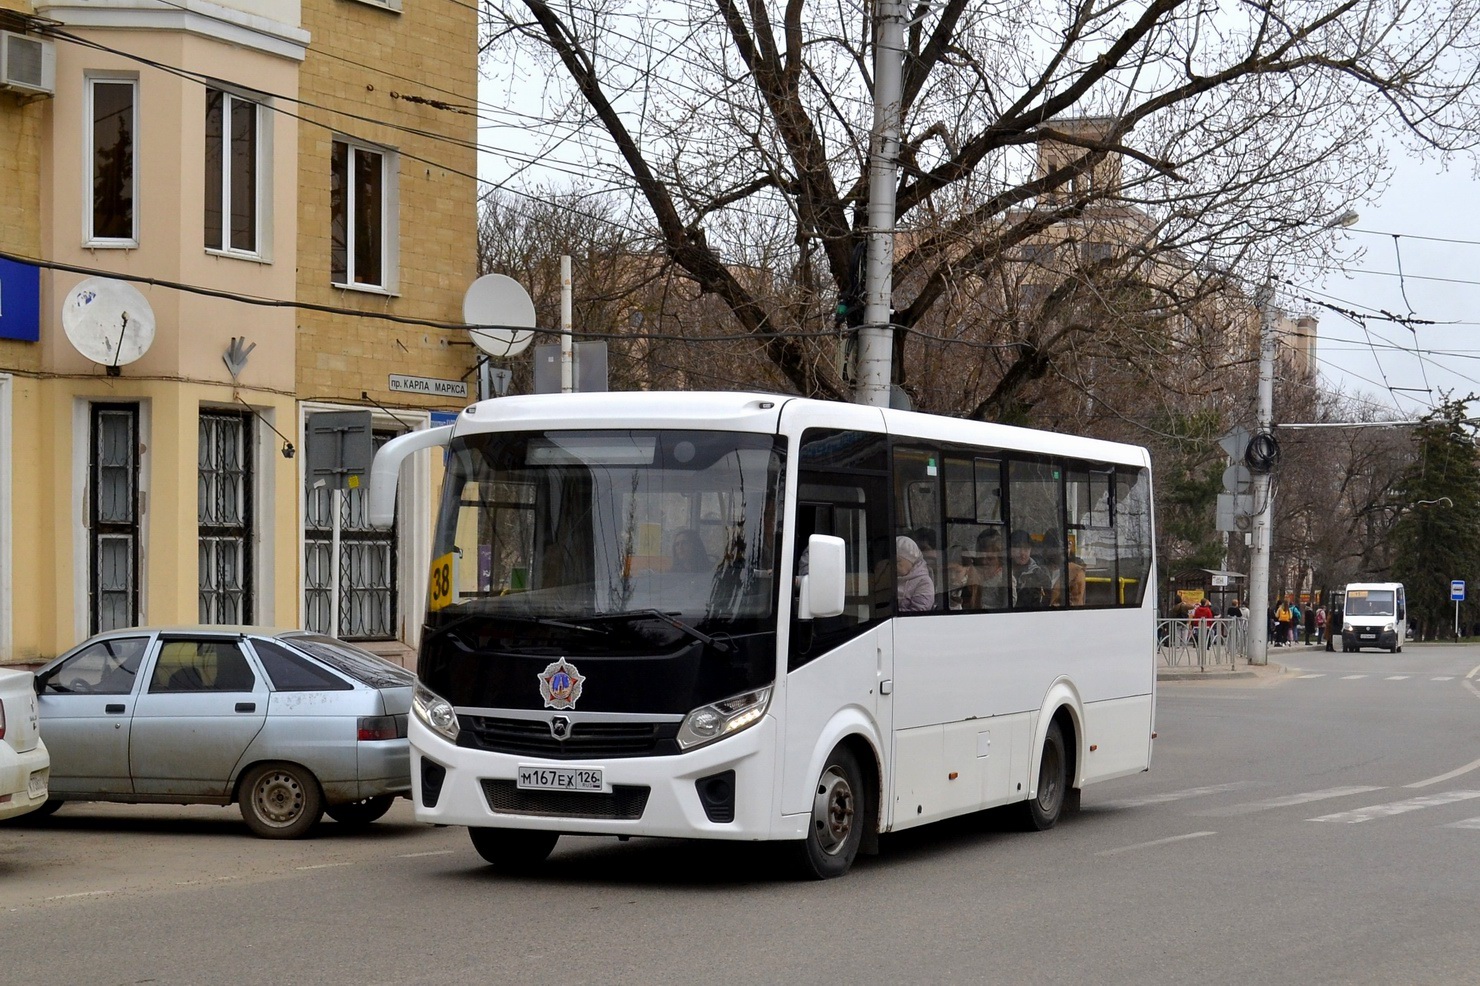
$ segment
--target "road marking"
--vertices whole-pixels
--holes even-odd
[[[1421,781],[1405,785],[1408,788],[1419,788],[1442,782],[1480,768],[1480,758],[1468,764],[1443,774]]]
[[[1433,681],[1440,682],[1454,680],[1454,676],[1440,676],[1438,677],[1434,677],[1429,680]]]
[[[1411,676],[1403,675],[1392,675],[1384,680],[1395,681],[1407,680]]]
[[[1480,698],[1480,688],[1477,688],[1474,684],[1467,680],[1462,683],[1465,688],[1478,698]]]
[[[397,855],[396,858],[417,858],[447,855],[451,855],[455,852],[452,850],[438,850],[436,851],[428,851]]]
[[[1107,802],[1099,807],[1107,810],[1136,808],[1166,803],[1184,799],[1245,789],[1258,786],[1258,782],[1238,782],[1226,784],[1206,786],[1139,798]]]
[[[231,881],[239,878],[239,875],[229,874],[202,879],[181,881],[176,882],[176,886],[191,886],[217,882]]]
[[[1323,673],[1311,673],[1307,674],[1299,675],[1299,678],[1308,679],[1324,677],[1326,675]]]
[[[60,900],[114,894],[114,890],[104,890],[98,890],[73,893],[53,896],[45,898],[47,900]]]
[[[1368,676],[1367,674],[1352,674],[1343,676],[1341,680],[1353,680],[1360,679],[1364,678]]]
[[[1096,852],[1096,856],[1110,856],[1122,853],[1174,843],[1198,838],[1216,835],[1218,833],[1211,831],[1202,831],[1112,849]]]
[[[1474,817],[1457,822],[1451,823],[1442,827],[1464,829],[1480,829],[1480,817]]]
[[[1465,677],[1468,679],[1476,678],[1480,673],[1480,665],[1477,665],[1475,668],[1471,669]]]
[[[1382,790],[1383,786],[1349,786],[1309,792],[1236,805],[1228,807],[1195,812],[1197,816],[1222,817],[1247,814],[1308,803],[1323,800]]]
[[[301,871],[314,870],[353,865],[353,861],[344,861],[342,862],[337,862],[318,864],[298,866],[294,869]]]
[[[1365,808],[1307,819],[1309,821],[1324,822],[1357,823],[1431,807],[1439,806],[1480,797],[1480,791],[1459,790],[1383,804],[1370,806]]]

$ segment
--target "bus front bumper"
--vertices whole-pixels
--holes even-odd
[[[670,756],[581,760],[553,760],[470,749],[453,744],[412,716],[409,724],[414,810],[417,821],[436,824],[555,831],[564,833],[747,840],[762,840],[795,833],[795,824],[778,831],[772,816],[776,772],[774,760],[778,746],[776,720],[768,715],[746,730],[685,753]],[[603,793],[525,791],[516,787],[520,767],[602,769]],[[733,821],[712,821],[699,791],[702,782],[711,793],[730,783],[733,788]]]

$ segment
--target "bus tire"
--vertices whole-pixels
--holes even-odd
[[[547,858],[558,841],[559,833],[552,831],[506,829],[483,827],[470,827],[468,831],[472,844],[480,856],[497,870],[506,873],[528,873],[537,870]]]
[[[1042,831],[1054,827],[1064,807],[1068,789],[1067,756],[1062,731],[1057,721],[1050,723],[1044,742],[1040,764],[1036,795],[1022,804],[1020,819],[1025,830]]]
[[[813,806],[806,836],[795,849],[797,874],[807,879],[827,879],[839,877],[848,871],[858,851],[867,821],[867,797],[860,768],[854,754],[844,746],[838,746],[830,754],[815,785]]]

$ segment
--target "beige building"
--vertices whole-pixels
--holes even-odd
[[[0,0],[0,28],[42,50],[54,71],[47,91],[0,89],[0,144],[18,149],[0,163],[0,208],[21,222],[0,224],[0,546],[0,663],[42,661],[100,629],[133,624],[251,623],[312,626],[405,657],[419,625],[433,477],[425,463],[405,486],[400,524],[390,536],[365,530],[360,491],[332,492],[308,472],[312,414],[327,410],[368,409],[377,436],[417,428],[465,403],[454,385],[435,397],[417,389],[417,380],[460,381],[474,363],[463,332],[439,326],[460,320],[462,293],[475,275],[475,117],[437,106],[472,106],[476,93],[476,13],[470,6],[348,0],[197,0],[34,3]]]

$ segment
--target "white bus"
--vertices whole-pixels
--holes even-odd
[[[1013,803],[1026,828],[1050,828],[1085,785],[1149,769],[1155,695],[1153,529],[1149,455],[1141,447],[858,405],[745,393],[626,393],[508,397],[467,407],[450,426],[397,438],[379,453],[371,476],[371,522],[390,523],[398,463],[417,448],[446,446],[447,461],[410,728],[415,816],[423,822],[467,826],[478,853],[499,868],[527,868],[545,859],[562,833],[789,841],[802,874],[837,877],[882,834]]]
[[[1407,638],[1407,617],[1404,584],[1396,582],[1352,583],[1346,586],[1343,604],[1342,650],[1347,652],[1360,651],[1363,646],[1385,649],[1392,653],[1401,652],[1403,643]]]

